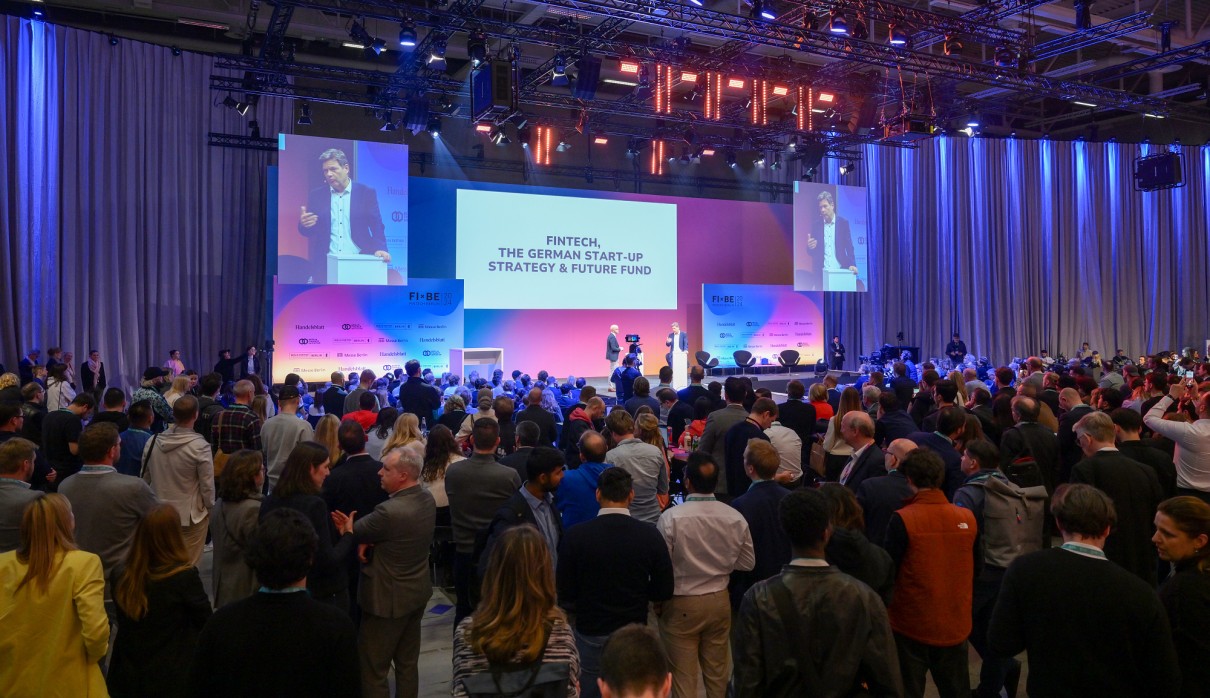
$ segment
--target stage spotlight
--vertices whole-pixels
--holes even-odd
[[[608,138],[605,136],[595,136],[593,139],[593,143],[597,145],[608,145]]]
[[[782,166],[782,159],[780,153],[774,153],[770,167],[773,170],[779,170]]]
[[[977,114],[970,114],[966,119],[965,125],[969,128],[978,128],[981,124],[981,120]]]
[[[394,121],[393,123],[392,114],[389,110],[383,113],[383,123],[379,130],[382,132],[394,132],[396,128]]]
[[[400,25],[399,40],[400,46],[407,50],[414,49],[417,44],[417,35],[415,27],[409,21],[405,21]]]
[[[436,71],[445,71],[447,66],[446,58],[447,42],[446,38],[437,38],[432,41],[426,63],[427,67]]]
[[[728,149],[725,153],[725,160],[728,167],[733,169],[737,167],[737,158],[736,154],[734,150]]]
[[[1016,56],[1011,48],[1003,46],[996,48],[994,55],[994,62],[997,67],[1012,67],[1016,62]]]
[[[698,7],[703,7],[704,5],[702,1],[703,0],[690,0],[691,4]]]
[[[619,62],[619,71],[628,74],[638,75],[640,71],[640,65],[637,61],[629,60],[623,60]]]
[[[231,95],[227,95],[224,99],[222,103],[225,107],[232,109],[242,116],[246,114],[250,107],[250,104],[236,100]]]
[[[371,43],[369,49],[375,56],[380,55],[385,49],[386,45],[386,41],[376,37]]]
[[[573,147],[569,142],[562,138],[561,138],[556,147],[556,152],[560,152],[560,153],[569,151]]]
[[[944,54],[948,56],[960,52],[964,46],[959,39],[950,35],[946,35],[943,47]]]
[[[312,125],[311,110],[309,103],[303,102],[300,108],[300,115],[297,121],[297,125],[308,126]]]
[[[889,25],[888,42],[894,46],[905,46],[908,42],[909,38],[906,31],[894,24]]]
[[[182,50],[177,46],[172,46],[171,49],[172,55],[175,57],[180,57],[182,54]],[[40,11],[36,16],[41,16]]]
[[[852,172],[856,169],[856,165],[853,161],[849,161],[839,167],[839,172],[842,176],[848,174]]]
[[[1090,29],[1092,25],[1090,8],[1093,0],[1077,0],[1074,4],[1075,16],[1075,29],[1078,31],[1084,31]]]
[[[467,53],[473,68],[479,67],[482,63],[486,61],[486,35],[480,32],[472,32],[467,39]]]
[[[502,124],[494,128],[489,135],[489,139],[495,144],[499,146],[505,146],[512,142],[508,137],[505,131],[505,126]]]
[[[119,39],[113,35],[109,35],[108,39],[110,46],[115,46],[119,45]]]
[[[836,9],[830,11],[830,16],[827,29],[830,33],[840,35],[848,35],[849,31],[848,24],[843,15]]]
[[[868,25],[865,19],[864,14],[858,13],[855,21],[851,29],[851,34],[854,39],[864,40],[868,39],[869,35]]]
[[[772,0],[752,0],[752,5],[750,15],[753,19],[761,19],[771,21],[776,20],[776,14],[771,9]]]
[[[554,63],[552,72],[551,85],[556,87],[563,86],[567,86],[570,82],[566,72],[566,58],[562,54],[555,56]]]
[[[763,153],[753,160],[753,165],[757,167],[763,167],[766,163],[766,157]]]
[[[433,117],[428,121],[427,131],[432,138],[439,139],[441,134],[442,126],[440,117]]]

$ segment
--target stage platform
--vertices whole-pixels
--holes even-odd
[[[817,375],[813,370],[809,372],[804,371],[787,373],[784,367],[777,366],[778,373],[767,372],[758,374],[749,369],[742,373],[737,368],[727,376],[717,375],[706,376],[702,384],[707,385],[713,381],[723,382],[729,375],[745,376],[752,379],[754,389],[765,388],[776,394],[785,394],[787,384],[793,380],[798,380],[809,390],[810,386],[823,380],[826,375],[834,375],[841,386],[852,385],[861,374],[857,372],[841,371],[830,371]],[[613,393],[607,392],[611,385],[607,376],[587,377],[587,383],[594,386],[602,397],[614,397]],[[658,380],[655,376],[646,376],[652,384],[653,389]]]

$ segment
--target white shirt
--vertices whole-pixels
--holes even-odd
[[[690,494],[683,505],[672,507],[662,514],[657,523],[657,528],[667,543],[673,564],[675,596],[698,596],[726,590],[731,571],[749,571],[755,566],[755,555],[748,523],[736,509],[715,499],[713,495]]]
[[[351,235],[351,192],[353,183],[350,179],[344,190],[339,192],[331,188],[330,208],[331,212],[331,232],[329,253],[336,254],[356,254],[360,251],[353,242]]]
[[[1193,489],[1210,493],[1210,419],[1200,419],[1192,423],[1186,423],[1164,420],[1163,416],[1174,400],[1169,396],[1163,396],[1144,417],[1144,423],[1153,431],[1172,440],[1176,443],[1174,458],[1176,470],[1176,484],[1178,488]]]
[[[836,226],[835,217],[832,221],[824,223],[824,269],[839,269],[839,265],[836,254],[835,230]]]
[[[775,421],[764,433],[777,450],[780,458],[778,472],[789,472],[793,480],[797,480],[802,476],[801,451],[802,447],[801,438],[792,430]]]

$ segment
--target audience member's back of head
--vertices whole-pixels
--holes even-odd
[[[475,451],[484,452],[488,452],[495,449],[499,441],[500,428],[497,420],[482,418],[475,421],[472,428],[472,441]]]
[[[1082,535],[1088,537],[1098,537],[1107,533],[1117,522],[1116,510],[1112,500],[1102,491],[1090,485],[1080,483],[1060,485],[1055,491],[1051,501],[1051,510],[1059,528],[1066,533]]]
[[[717,485],[719,477],[719,469],[711,455],[702,451],[695,451],[689,455],[685,470],[686,481],[692,486],[694,493],[705,494],[713,494]]]
[[[620,409],[614,409],[606,419],[606,427],[610,433],[616,436],[618,435],[633,434],[635,430],[634,418],[627,411]]]
[[[318,538],[314,528],[306,517],[294,509],[283,507],[271,511],[261,518],[246,553],[246,560],[254,571],[258,582],[269,589],[278,590],[285,588],[304,578],[309,570],[318,546]]]
[[[825,495],[814,489],[799,489],[792,492],[781,500],[778,509],[778,517],[794,549],[801,550],[822,547],[825,542],[825,534],[830,522],[829,509]]]
[[[557,449],[547,446],[535,447],[526,460],[526,481],[535,482],[543,475],[549,475],[556,471],[564,468],[564,458],[562,452]]]
[[[922,448],[917,448],[908,453],[901,463],[899,469],[917,489],[936,489],[941,487],[945,480],[945,466],[939,455],[928,449]]]
[[[671,691],[671,679],[670,666],[659,637],[652,629],[639,624],[631,624],[614,632],[604,644],[600,661],[600,676],[598,683],[603,698],[664,698]]]
[[[362,425],[353,419],[346,419],[341,422],[337,432],[339,445],[342,452],[348,454],[360,454],[364,449],[368,438]],[[364,395],[373,396],[368,393]]]
[[[515,434],[518,444],[522,447],[537,447],[541,434],[541,428],[534,422],[526,420],[518,423],[515,427]]]
[[[747,394],[747,387],[739,377],[733,376],[726,378],[723,387],[724,397],[728,403],[742,403]]]
[[[617,467],[610,467],[601,472],[598,482],[598,491],[602,500],[615,503],[626,502],[633,489],[633,478],[626,469]]]
[[[109,410],[115,410],[120,408],[126,403],[126,397],[124,392],[120,389],[115,387],[111,387],[104,392],[103,401],[104,407]]]

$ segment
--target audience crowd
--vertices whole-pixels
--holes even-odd
[[[369,369],[310,387],[295,374],[268,386],[254,346],[235,359],[225,350],[211,372],[192,370],[176,349],[135,386],[110,386],[99,351],[76,370],[71,352],[30,350],[15,373],[0,373],[0,696],[387,696],[418,695],[421,624],[436,586],[451,588],[455,601],[451,696],[482,696],[923,696],[929,676],[941,697],[1018,695],[1027,662],[1026,693],[1036,696],[1203,696],[1210,690],[1210,365],[1198,355],[1104,359],[1086,348],[1069,363],[1043,353],[989,372],[971,366],[945,374],[932,362],[864,373],[856,385],[790,380],[782,403],[743,375],[708,384],[697,366],[679,392],[667,366],[655,386],[624,356],[607,396],[577,377],[433,374],[414,360],[381,378]],[[209,595],[197,568],[205,550],[213,551]]]

